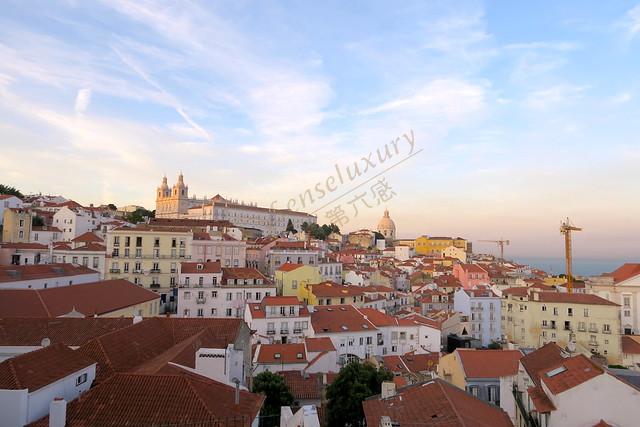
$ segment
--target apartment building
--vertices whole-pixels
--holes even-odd
[[[105,275],[107,279],[118,278],[123,278],[139,285],[166,293],[177,285],[179,265],[183,261],[191,259],[193,233],[180,228],[176,229],[168,227],[155,228],[148,225],[139,225],[134,228],[117,228],[107,232],[107,261],[108,269]]]
[[[587,281],[586,285],[588,292],[599,296],[620,305],[621,307],[621,320],[622,332],[627,335],[632,334],[640,334],[640,263],[626,263],[611,273],[607,273],[600,276],[592,277]]]
[[[483,346],[487,346],[493,342],[500,341],[502,332],[501,319],[501,299],[489,289],[485,288],[479,289],[460,289],[454,293],[454,310],[462,313],[468,317],[470,328],[469,334],[474,338],[480,340]]]
[[[310,265],[316,267],[318,266],[319,253],[318,249],[309,247],[307,241],[279,241],[269,249],[266,255],[266,267],[268,276],[274,276],[276,270],[281,266],[287,263]]]
[[[258,342],[269,343],[301,343],[305,337],[313,336],[310,314],[307,308],[294,296],[266,296],[258,303],[245,305],[244,319],[251,330],[256,331],[253,336]]]
[[[32,227],[32,214],[29,209],[21,208],[4,208],[3,219],[2,241],[6,243],[29,243]]]
[[[619,305],[595,295],[541,291],[530,288],[520,287],[504,290],[502,298],[502,330],[509,340],[519,346],[537,348],[549,342],[555,342],[562,347],[567,347],[578,353],[599,355],[605,357],[610,364],[621,363],[621,347]]]
[[[253,304],[260,303],[263,298],[276,294],[276,287],[256,269],[250,268],[221,268],[218,262],[211,262],[207,263],[183,263],[180,283],[177,292],[177,314],[182,317],[233,318],[243,318],[246,304]]]
[[[318,269],[318,267],[309,265],[289,263],[280,266],[275,272],[275,280],[279,294],[286,296],[298,296],[299,292],[299,288],[309,284],[316,284],[322,282],[322,277]]]

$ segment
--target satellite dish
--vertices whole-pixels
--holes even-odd
[[[51,340],[47,337],[46,337],[41,340],[41,347],[47,347],[51,344]]]

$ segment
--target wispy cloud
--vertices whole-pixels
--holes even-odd
[[[79,90],[76,96],[75,103],[75,111],[77,115],[83,115],[88,107],[91,100],[91,96],[92,94],[91,89],[86,88]]]
[[[617,24],[624,29],[628,40],[634,39],[640,32],[640,4],[639,4],[627,11],[624,18]]]
[[[566,105],[577,100],[583,96],[588,87],[584,86],[579,86],[568,84],[562,84],[554,86],[532,91],[527,96],[524,103],[528,107],[537,110],[545,110]]]

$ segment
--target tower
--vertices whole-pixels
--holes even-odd
[[[161,218],[178,218],[187,214],[187,211],[189,207],[188,198],[188,187],[184,182],[184,178],[182,172],[181,172],[176,183],[170,189],[168,185],[166,176],[163,177],[161,185],[157,188],[156,205],[156,217]]]
[[[385,209],[383,217],[380,220],[377,227],[377,231],[384,236],[387,245],[392,245],[395,239],[396,235],[396,229],[394,221],[390,218],[388,209]]]

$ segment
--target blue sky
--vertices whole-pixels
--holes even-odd
[[[181,169],[192,193],[232,197],[267,205],[278,200],[278,206],[331,174],[335,165],[356,161],[411,129],[421,152],[384,175],[396,195],[386,203],[402,237],[426,234],[462,235],[474,239],[510,237],[514,255],[556,256],[563,250],[558,222],[567,215],[586,230],[576,237],[576,254],[585,257],[629,257],[640,246],[638,187],[639,175],[640,6],[635,2],[596,1],[556,2],[348,2],[175,2],[127,1],[81,2],[5,1],[0,23],[0,180],[28,192],[62,193],[81,202],[154,205],[154,189],[165,172],[172,183]],[[342,228],[373,227],[382,213],[382,205],[362,210]]]

